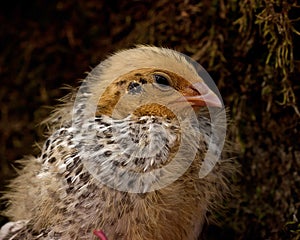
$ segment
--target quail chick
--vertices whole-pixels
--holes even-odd
[[[118,52],[101,63],[89,74],[75,94],[70,94],[46,121],[49,127],[49,135],[44,143],[40,156],[36,157],[32,156],[22,160],[24,167],[17,178],[10,183],[9,190],[5,195],[9,205],[5,213],[12,221],[1,229],[2,239],[122,239],[131,240],[170,239],[198,239],[208,212],[217,206],[228,192],[228,182],[226,177],[234,171],[233,165],[228,161],[220,159],[216,161],[215,155],[219,155],[221,150],[217,136],[212,135],[212,128],[218,126],[210,120],[207,108],[222,109],[221,101],[202,79],[191,62],[181,54],[169,49],[146,46],[139,46],[135,48]],[[199,173],[207,162],[214,162],[211,170],[201,177]],[[210,145],[214,154],[207,154]]]

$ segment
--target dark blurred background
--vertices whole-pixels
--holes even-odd
[[[236,151],[234,157],[241,166],[241,175],[234,180],[240,191],[227,203],[227,212],[223,215],[215,213],[220,223],[214,224],[207,228],[207,239],[300,239],[300,138],[299,134],[300,62],[300,6],[297,1],[249,0],[242,1],[230,0],[162,0],[158,1],[144,0],[127,1],[123,0],[101,1],[90,0],[82,1],[23,1],[12,0],[1,4],[0,11],[0,174],[1,191],[9,178],[15,176],[18,165],[15,161],[29,154],[38,154],[39,149],[34,147],[34,143],[43,139],[43,127],[38,125],[52,110],[48,107],[58,103],[57,99],[63,97],[68,91],[61,87],[65,85],[79,86],[78,81],[86,77],[86,72],[116,50],[131,47],[137,44],[148,44],[173,48],[191,56],[206,68],[218,86],[233,122],[228,135]],[[0,218],[0,226],[8,219]],[[6,205],[2,201],[1,208]]]

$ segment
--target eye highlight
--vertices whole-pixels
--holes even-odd
[[[153,77],[154,75],[154,79],[157,84],[164,86],[170,86],[170,82],[169,79],[161,74],[154,74]]]

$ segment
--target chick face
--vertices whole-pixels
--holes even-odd
[[[194,108],[206,106],[204,105],[221,107],[220,99],[211,91],[201,79],[197,82],[192,84],[187,80],[181,76],[173,72],[167,70],[155,68],[143,68],[141,69],[133,70],[119,77],[110,84],[104,92],[99,100],[97,108],[96,116],[103,115],[114,116],[118,118],[122,118],[126,117],[131,113],[136,116],[157,116],[169,118],[174,118],[175,114],[171,109],[174,107],[181,109],[187,106],[187,101]]]

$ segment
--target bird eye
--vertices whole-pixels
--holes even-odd
[[[160,74],[154,74],[154,78],[156,83],[160,85],[166,86],[170,86],[170,83],[168,79],[164,76]]]
[[[129,84],[127,89],[130,94],[136,94],[141,93],[142,89],[141,85],[139,83],[135,82],[130,82],[130,84]]]

